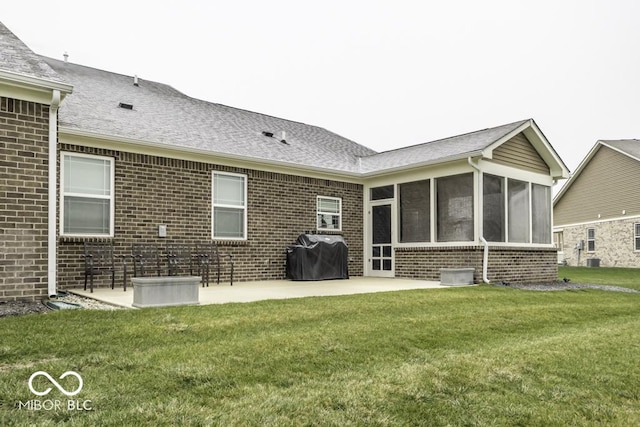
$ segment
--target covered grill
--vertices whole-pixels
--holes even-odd
[[[295,280],[318,280],[341,279],[348,279],[348,248],[342,236],[336,235],[310,234],[301,234],[297,239],[296,244],[287,248],[287,260],[286,275],[288,279]]]

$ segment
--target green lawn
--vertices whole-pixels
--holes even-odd
[[[566,267],[561,266],[559,269],[559,278],[571,278],[571,282],[621,286],[630,288],[640,290],[640,269],[626,268],[599,268],[577,267]]]
[[[67,311],[0,319],[0,425],[54,425],[65,421],[76,425],[242,425],[408,425],[543,425],[640,425],[640,294],[586,290],[551,292],[535,292],[502,287],[472,287],[194,307],[116,311]],[[79,395],[68,398],[41,376],[33,382],[37,390],[53,388],[48,396],[36,397],[28,390],[28,379],[35,371],[46,371],[56,378],[70,369],[81,374],[85,384]],[[63,408],[51,411],[18,409],[20,403],[32,399],[61,401]],[[68,411],[67,400],[84,402],[92,411]],[[72,377],[58,380],[68,390],[76,387]],[[576,282],[578,269],[568,275]]]

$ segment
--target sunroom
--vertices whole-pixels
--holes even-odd
[[[418,146],[423,150],[443,150],[449,154],[445,157],[409,170],[397,171],[369,180],[364,189],[366,227],[364,251],[366,275],[388,277],[409,277],[437,279],[441,268],[456,267],[473,267],[478,279],[518,280],[519,272],[506,273],[511,264],[523,268],[520,261],[539,257],[540,253],[555,250],[552,241],[552,190],[555,180],[566,175],[566,169],[532,120],[507,126],[496,134],[496,128]],[[396,150],[389,157],[412,155]],[[468,150],[476,144],[480,150]]]

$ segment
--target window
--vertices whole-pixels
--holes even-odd
[[[342,201],[340,198],[319,196],[317,198],[317,230],[328,230],[341,231],[341,213]]]
[[[400,208],[400,242],[430,242],[430,180],[424,180],[422,181],[399,184]]]
[[[588,228],[587,231],[587,251],[590,252],[594,252],[595,250],[595,228]]]
[[[436,191],[437,199],[436,203],[437,211],[437,240],[440,242],[463,241],[472,241],[474,237],[474,218],[473,195],[473,173],[464,174],[440,178],[436,180]]]
[[[483,237],[487,240],[493,242],[505,242],[505,206],[504,183],[504,178],[492,175],[484,174],[483,177]]]
[[[247,209],[247,193],[246,188],[247,184],[246,175],[213,172],[212,197],[213,202],[212,205],[212,238],[217,239],[242,240],[246,239]]]
[[[634,232],[635,247],[635,251],[640,251],[640,223],[636,223],[635,225],[634,223],[635,234]]]
[[[112,158],[70,153],[62,153],[61,166],[61,213],[61,235],[80,235],[113,236],[113,219],[114,205],[113,201],[114,187],[114,171]]]
[[[551,188],[547,186],[535,184],[531,184],[532,224],[532,243],[548,244],[551,243],[551,231],[552,227],[551,220]]]
[[[513,179],[508,179],[508,242],[529,243],[530,230],[529,221],[529,183]]]
[[[394,198],[394,185],[388,185],[386,186],[371,188],[370,193],[370,200],[374,201],[375,200],[380,200]]]

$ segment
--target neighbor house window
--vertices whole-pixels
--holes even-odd
[[[590,228],[588,229],[587,230],[587,251],[590,252],[594,252],[595,250],[595,228]]]
[[[635,247],[635,251],[640,251],[640,223],[635,223],[634,226],[635,234],[634,232]]]
[[[400,242],[430,242],[430,180],[425,180],[421,181],[399,184],[400,210]]]
[[[213,172],[212,197],[213,202],[212,205],[212,235],[214,239],[222,239],[241,240],[246,239],[247,209],[247,180],[246,175]]]
[[[342,213],[342,200],[339,198],[333,197],[317,196],[317,230],[329,230],[340,231],[342,223],[341,219]]]
[[[547,186],[535,184],[531,184],[532,223],[532,243],[536,243],[547,244],[551,243],[551,232],[552,227],[551,220],[551,188]]]
[[[529,183],[513,179],[508,179],[508,242],[529,243],[530,230],[529,223]]]
[[[437,241],[442,242],[465,241],[472,241],[474,237],[474,217],[473,194],[473,173],[464,174],[439,178],[436,180],[437,234]]]
[[[61,166],[61,213],[61,235],[70,235],[113,236],[114,188],[114,158],[71,153],[62,153]]]
[[[483,236],[486,240],[494,242],[505,242],[505,191],[504,178],[487,174],[483,174]]]

